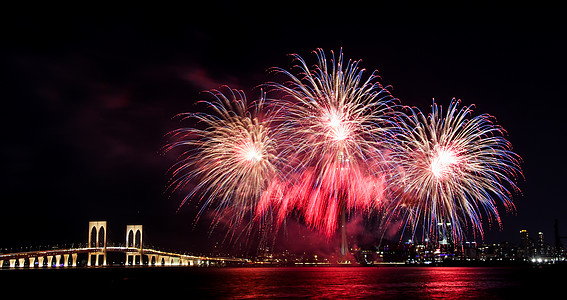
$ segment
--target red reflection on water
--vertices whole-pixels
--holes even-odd
[[[510,283],[502,280],[502,275],[490,268],[422,267],[332,267],[291,267],[287,268],[238,268],[221,270],[223,276],[222,284],[215,287],[215,294],[232,299],[302,298],[337,299],[407,298],[418,299],[455,299],[489,297],[495,297],[494,292],[505,288],[513,288]]]
[[[434,268],[425,268],[421,271],[425,274],[423,279],[424,285],[423,292],[425,297],[430,298],[461,299],[481,296],[484,287],[479,273],[479,269],[475,268],[471,268],[439,267]]]
[[[232,279],[228,293],[230,298],[251,299],[312,297],[326,299],[339,299],[367,294],[368,279],[375,277],[365,273],[374,272],[378,269],[354,267],[290,267],[288,268],[247,268],[230,270]]]

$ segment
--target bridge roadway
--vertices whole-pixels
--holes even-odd
[[[86,266],[90,267],[97,266],[107,266],[107,255],[111,253],[122,253],[126,254],[126,258],[122,265],[173,266],[197,266],[224,265],[228,263],[245,264],[249,262],[247,259],[239,258],[195,256],[163,251],[152,249],[143,249],[132,247],[111,247],[102,247],[59,249],[0,254],[0,268],[4,267],[5,261],[9,263],[9,268],[21,268],[26,267],[30,268],[39,267],[76,267],[79,265],[78,258],[79,254],[86,254],[88,258]]]

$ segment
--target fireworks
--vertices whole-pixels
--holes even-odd
[[[205,102],[216,114],[188,113],[180,116],[197,121],[196,127],[178,129],[171,133],[172,142],[165,149],[182,147],[187,149],[172,169],[172,188],[177,189],[195,183],[182,202],[184,203],[198,194],[202,202],[199,214],[213,205],[217,217],[229,215],[232,224],[238,225],[248,213],[251,219],[267,223],[274,220],[277,228],[292,214],[296,212],[305,224],[329,237],[335,234],[340,220],[354,212],[374,213],[388,212],[387,221],[402,217],[410,224],[414,236],[418,228],[423,228],[423,238],[435,242],[449,230],[456,240],[462,240],[464,228],[471,228],[482,235],[483,217],[500,224],[499,207],[513,209],[512,194],[519,191],[514,181],[521,173],[518,156],[511,151],[511,144],[504,138],[505,130],[494,123],[491,115],[483,114],[474,117],[470,106],[459,109],[457,100],[451,103],[445,113],[433,102],[431,114],[426,116],[416,108],[409,109],[409,115],[403,112],[386,87],[382,86],[375,71],[367,75],[359,66],[360,61],[344,61],[342,50],[328,62],[323,50],[315,51],[317,62],[312,68],[298,55],[293,55],[296,73],[278,68],[272,70],[286,81],[266,84],[272,99],[268,101],[263,95],[250,105],[242,92],[226,88],[228,92],[210,91],[213,101]]]
[[[174,148],[183,147],[188,148],[172,170],[172,187],[177,190],[196,179],[200,182],[193,188],[185,198],[182,205],[195,194],[208,195],[202,206],[199,216],[214,200],[219,201],[216,206],[217,216],[222,212],[229,209],[234,212],[232,216],[233,222],[239,223],[245,214],[253,207],[263,191],[268,187],[270,179],[277,173],[273,163],[275,156],[275,141],[270,137],[269,118],[260,113],[264,104],[264,96],[250,106],[243,92],[227,88],[226,95],[216,89],[208,93],[214,97],[212,101],[203,101],[217,114],[195,113],[187,113],[180,116],[196,120],[201,128],[182,128],[170,133],[173,142],[166,147],[168,151]]]
[[[394,127],[389,115],[393,113],[391,106],[393,99],[388,90],[379,83],[374,72],[364,80],[364,69],[359,69],[357,60],[344,63],[342,51],[328,63],[322,49],[315,52],[319,63],[311,69],[299,55],[294,55],[299,70],[300,78],[283,69],[275,69],[276,72],[281,73],[288,79],[286,83],[270,83],[278,97],[276,106],[282,106],[278,121],[281,125],[279,131],[285,138],[280,145],[281,150],[292,164],[286,182],[285,193],[277,192],[277,196],[269,195],[262,198],[263,202],[259,206],[258,214],[271,206],[277,212],[279,223],[290,211],[297,210],[303,217],[306,224],[323,232],[328,236],[334,235],[337,227],[339,216],[352,209],[367,211],[379,205],[382,199],[384,185],[379,166],[383,141],[389,138],[389,131]],[[265,202],[273,202],[275,206]]]
[[[424,238],[439,239],[438,234],[449,231],[456,240],[461,240],[464,226],[469,226],[482,235],[482,222],[483,216],[501,223],[497,207],[501,204],[507,209],[513,209],[510,190],[519,191],[513,180],[520,174],[519,157],[511,151],[511,145],[504,137],[504,129],[493,123],[493,118],[486,114],[473,117],[471,106],[458,109],[458,101],[452,101],[445,115],[435,102],[432,106],[432,113],[426,116],[417,109],[412,109],[406,120],[400,123],[402,131],[398,137],[399,142],[393,145],[391,159],[395,171],[392,175],[391,186],[398,190],[398,196],[391,203],[394,214],[405,214],[414,230],[421,225],[424,230]]]

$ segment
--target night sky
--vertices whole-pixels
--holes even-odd
[[[252,7],[225,3],[214,8],[198,8],[175,12],[132,9],[67,14],[54,8],[46,12],[22,13],[4,20],[1,30],[0,64],[2,113],[2,168],[0,218],[0,247],[86,242],[88,220],[105,220],[109,222],[109,239],[120,243],[124,238],[125,224],[143,224],[148,242],[160,247],[191,250],[209,247],[215,240],[206,238],[207,222],[200,222],[193,230],[194,206],[176,211],[184,195],[167,192],[168,168],[175,162],[175,156],[162,154],[161,149],[167,142],[166,133],[185,124],[172,117],[179,113],[201,109],[195,102],[206,97],[200,91],[226,85],[244,90],[251,99],[258,95],[258,85],[273,79],[266,69],[274,66],[289,68],[292,64],[289,53],[298,53],[311,63],[315,62],[312,50],[321,47],[327,51],[343,49],[346,58],[362,59],[361,66],[371,71],[377,69],[384,85],[393,85],[392,94],[403,103],[428,111],[433,98],[445,107],[453,97],[461,99],[464,105],[476,104],[475,113],[490,113],[506,130],[515,152],[522,157],[525,179],[518,182],[523,194],[514,196],[517,213],[502,212],[503,230],[485,223],[486,240],[519,242],[519,231],[526,228],[534,237],[538,231],[543,231],[549,243],[553,243],[553,220],[559,218],[561,234],[567,236],[567,222],[565,139],[566,25],[520,17],[507,21],[460,24],[458,14],[430,24],[409,18],[381,18],[382,13],[358,19],[352,16],[357,10],[328,9],[321,12],[330,18],[316,18],[317,10],[300,11],[292,6],[261,14]],[[350,19],[331,18],[331,14],[348,12]]]

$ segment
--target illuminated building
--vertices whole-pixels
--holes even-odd
[[[452,225],[451,223],[446,223],[445,227],[443,223],[438,223],[438,240],[440,245],[451,245],[453,244]]]
[[[531,252],[532,246],[531,240],[530,240],[528,232],[526,229],[520,231],[520,244],[518,254],[518,258],[523,260],[527,260],[531,258],[532,256]]]

